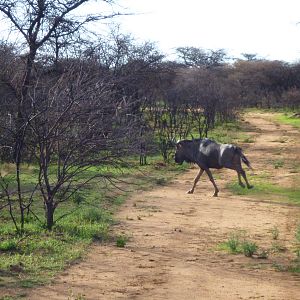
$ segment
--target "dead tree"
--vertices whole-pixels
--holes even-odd
[[[68,66],[65,71],[52,79],[40,80],[41,84],[36,86],[33,95],[33,109],[36,117],[30,122],[28,130],[32,138],[27,142],[27,146],[34,155],[34,159],[39,164],[38,185],[38,192],[42,197],[45,207],[47,227],[50,231],[55,222],[54,214],[59,204],[68,201],[80,189],[93,180],[100,179],[109,179],[100,172],[91,176],[87,174],[90,167],[108,164],[117,165],[126,153],[133,152],[136,146],[134,141],[138,135],[138,130],[135,130],[135,118],[129,118],[127,114],[128,107],[121,105],[122,99],[117,98],[112,86],[106,83],[102,77],[92,65],[79,64]]]
[[[42,50],[55,39],[64,38],[71,35],[75,32],[79,32],[88,22],[111,18],[119,13],[114,13],[107,15],[88,15],[82,18],[74,16],[73,12],[89,0],[51,1],[47,0],[0,0],[0,12],[10,24],[12,29],[25,41],[26,47],[25,51],[16,75],[10,73],[10,78],[7,79],[7,84],[15,94],[15,102],[13,118],[14,126],[13,160],[15,165],[16,180],[17,188],[17,199],[19,207],[20,219],[20,228],[19,233],[23,233],[24,229],[24,225],[26,205],[24,204],[21,174],[21,164],[24,158],[28,129],[38,116],[32,108],[34,107],[34,101],[30,93],[36,85],[38,79],[35,73],[35,68],[38,56],[41,55]],[[114,0],[103,0],[103,3],[112,4]]]

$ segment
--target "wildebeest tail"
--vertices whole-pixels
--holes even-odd
[[[253,169],[249,161],[243,153],[241,148],[240,147],[236,147],[236,150],[239,154],[241,158],[241,160],[247,165],[248,169],[249,167],[252,171]]]

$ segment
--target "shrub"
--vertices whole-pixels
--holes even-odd
[[[128,239],[127,238],[126,236],[119,236],[116,241],[116,245],[117,247],[124,248],[126,244]]]
[[[160,178],[156,178],[155,181],[157,185],[163,185],[161,186],[166,185],[167,182],[165,178],[161,177]]]
[[[237,253],[238,251],[238,247],[240,243],[239,238],[240,237],[236,234],[231,234],[227,242],[227,244],[229,248],[232,253]]]
[[[245,241],[242,243],[242,247],[244,255],[248,257],[252,257],[255,252],[257,251],[258,247],[256,244],[256,243],[249,241]]]
[[[0,244],[0,250],[3,251],[13,251],[17,250],[17,241],[14,239],[10,239],[8,240],[2,241]]]
[[[272,228],[271,231],[272,236],[273,240],[277,240],[279,236],[279,231],[277,227],[276,226]]]

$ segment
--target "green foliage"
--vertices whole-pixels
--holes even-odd
[[[229,248],[232,253],[237,253],[239,252],[238,248],[240,244],[239,236],[237,235],[232,234],[229,239],[228,238],[227,244]]]
[[[293,127],[300,128],[300,118],[298,117],[294,117],[292,112],[286,112],[284,113],[276,114],[274,118],[277,121],[282,124],[292,125]]]
[[[297,241],[300,243],[300,226],[299,224],[296,231],[296,235],[295,236]]]
[[[243,132],[243,128],[241,123],[237,121],[233,122],[229,122],[224,124],[219,124],[209,132],[209,137],[216,141],[220,143],[231,143],[235,144],[244,143],[252,143],[255,141],[253,136]]]
[[[241,230],[240,230],[230,233],[228,238],[226,242],[221,243],[218,247],[219,250],[223,250],[229,252],[233,254],[237,254],[242,253],[241,242],[245,235],[245,232]]]
[[[300,273],[300,262],[296,262],[298,263],[292,264],[292,265],[288,267],[288,271],[294,273]]]
[[[116,245],[117,247],[124,248],[128,240],[129,239],[125,236],[118,236],[116,240]]]
[[[68,298],[68,300],[74,299],[75,300],[84,300],[87,299],[83,296],[85,295],[83,295],[79,293],[80,294],[74,294],[71,290],[70,295]]]
[[[79,205],[85,201],[85,198],[83,194],[79,192],[75,192],[72,198],[72,199],[75,204]]]
[[[0,251],[15,251],[17,248],[17,240],[15,239],[8,239],[10,240],[5,240],[1,242],[0,243]]]
[[[248,257],[252,257],[254,253],[256,253],[258,249],[258,247],[255,242],[250,241],[245,238],[246,234],[246,232],[242,230],[241,230],[231,233],[230,234],[228,240],[225,242],[220,244],[218,248],[220,250],[224,250],[229,252],[233,254],[237,254],[242,253],[246,256]],[[266,256],[264,252],[262,255]]]
[[[112,217],[111,213],[107,211],[102,209],[92,208],[87,208],[78,214],[79,219],[80,221],[84,221],[90,223],[101,223],[99,222],[108,223],[112,223],[113,220]]]
[[[248,257],[252,257],[255,252],[257,251],[258,247],[255,242],[247,241],[245,240],[244,242],[243,240],[242,247],[244,255]]]
[[[32,214],[26,216],[25,230],[23,238],[16,237],[15,229],[7,211],[1,211],[0,222],[0,268],[3,272],[0,276],[1,285],[29,287],[49,281],[57,272],[63,269],[69,264],[83,256],[88,245],[94,240],[107,240],[109,236],[109,227],[113,222],[113,212],[128,196],[131,191],[140,189],[144,190],[158,184],[165,184],[177,174],[187,169],[188,165],[166,164],[162,163],[160,155],[148,157],[148,165],[139,168],[137,157],[130,157],[120,167],[112,166],[92,166],[78,177],[78,181],[87,179],[91,176],[100,174],[113,176],[117,185],[119,178],[122,191],[102,180],[95,180],[88,185],[75,192],[69,200],[61,204],[56,214],[56,222],[52,232],[47,232],[43,225],[44,210],[42,200],[37,198],[32,205],[32,209],[42,222],[38,221]],[[23,165],[25,184],[33,186],[36,179],[36,167],[28,165]],[[120,246],[125,246],[128,240],[125,236],[117,237],[116,243]],[[6,172],[14,172],[10,165],[0,165],[1,170]],[[9,180],[15,181],[14,175],[7,175]]]
[[[273,240],[277,240],[279,236],[279,231],[278,227],[274,226],[270,231],[271,231],[272,237]]]
[[[106,238],[108,233],[109,224],[103,222],[99,223],[85,222],[78,222],[78,219],[74,218],[75,219],[71,218],[70,219],[62,220],[62,221],[59,225],[55,226],[54,231],[57,232],[65,234],[63,235],[68,235],[71,237],[75,237],[80,240],[84,240],[91,241],[94,239],[102,240]]]
[[[286,202],[292,203],[300,205],[300,189],[298,186],[290,187],[284,187],[271,183],[268,178],[264,175],[258,176],[252,176],[249,173],[248,177],[249,181],[254,185],[254,189],[247,189],[240,187],[238,183],[235,181],[227,184],[227,186],[233,193],[239,195],[256,196],[267,196],[277,201]]]
[[[293,268],[292,272],[300,273],[300,223],[297,227],[295,236],[296,240],[296,248],[295,252],[297,257],[294,264],[294,268]]]
[[[288,108],[274,109],[258,109],[252,108],[250,109],[245,109],[245,111],[248,111],[257,113],[261,113],[262,111],[272,113],[271,119],[281,124],[285,124],[290,125],[296,128],[300,128],[300,117],[295,115],[300,112],[299,111]]]
[[[254,143],[255,142],[254,138],[247,136],[245,137],[240,137],[240,142],[243,143]]]
[[[281,159],[277,159],[279,160],[275,160],[274,163],[274,167],[275,169],[282,168],[284,165],[284,161]]]
[[[160,178],[156,178],[155,181],[157,185],[163,185],[161,186],[166,185],[167,181],[164,177],[158,177]]]
[[[275,243],[275,240],[272,244],[271,250],[275,253],[281,252],[285,252],[287,250],[285,246],[280,243],[276,241]]]
[[[241,132],[241,128],[239,123],[237,122],[227,122],[229,123],[221,124],[223,123],[218,123],[209,133],[209,138],[210,138],[220,143],[232,143],[235,141],[239,140],[240,137],[242,133]]]
[[[22,287],[29,287],[46,281],[58,271],[62,270],[67,263],[79,258],[80,258],[88,241],[66,235],[54,233],[50,234],[40,229],[40,231],[19,240],[16,247],[14,248],[14,252],[9,255],[0,254],[0,269],[4,271],[10,272],[11,276],[22,273],[22,280],[15,282]],[[6,241],[10,241],[8,237]]]

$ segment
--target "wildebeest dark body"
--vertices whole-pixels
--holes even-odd
[[[248,188],[252,188],[247,179],[246,174],[241,165],[241,159],[250,169],[251,167],[250,163],[242,152],[241,148],[230,144],[221,144],[209,139],[194,139],[192,140],[185,140],[179,141],[176,145],[175,162],[181,164],[185,161],[189,163],[196,163],[200,168],[200,170],[194,181],[193,187],[187,193],[193,193],[197,183],[204,171],[206,172],[215,189],[214,196],[218,196],[219,191],[216,185],[212,175],[209,169],[212,168],[216,169],[227,168],[235,170],[238,175],[239,184],[243,187],[245,187],[241,180],[241,175],[245,181]]]

